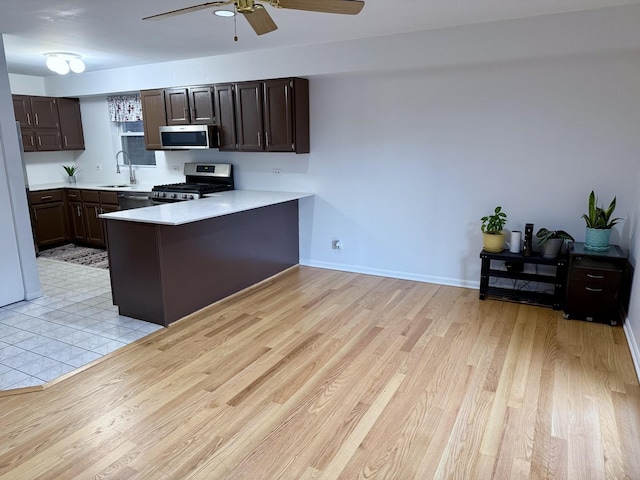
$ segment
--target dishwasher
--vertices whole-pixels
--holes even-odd
[[[125,210],[137,208],[145,207],[153,205],[149,192],[118,192],[118,203],[121,210]]]

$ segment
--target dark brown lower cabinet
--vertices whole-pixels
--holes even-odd
[[[71,234],[71,240],[99,247],[106,247],[106,241],[103,222],[100,216],[102,213],[115,211],[119,210],[117,192],[111,191],[85,190],[69,190],[67,193],[68,204],[69,222]]]
[[[570,254],[567,290],[564,310],[566,319],[573,318],[615,325],[624,319],[627,306],[628,288],[630,275],[627,257],[619,246],[611,245],[607,251],[595,251],[586,249],[582,243],[575,243]]]
[[[66,216],[63,189],[57,189],[55,190],[47,190],[29,193],[29,197],[32,223],[35,243],[39,246],[44,246],[63,242],[67,240]]]
[[[80,242],[84,242],[86,237],[85,227],[84,226],[83,207],[81,201],[69,201],[67,210],[68,214],[69,228],[69,236],[71,241]]]

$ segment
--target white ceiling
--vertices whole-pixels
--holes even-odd
[[[142,17],[203,3],[197,0],[159,0],[149,1],[115,0],[2,0],[0,8],[0,31],[3,35],[9,73],[43,76],[52,74],[44,67],[44,53],[54,51],[72,52],[83,56],[90,71],[192,58],[204,57],[296,45],[319,43],[497,21],[502,20],[640,3],[640,0],[412,0],[394,1],[368,0],[358,16],[326,14],[266,7],[280,29],[258,38],[243,17],[237,17],[238,42],[234,42],[234,20],[211,15],[213,10],[203,10],[159,21],[141,21]]]

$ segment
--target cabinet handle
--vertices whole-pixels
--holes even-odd
[[[589,278],[596,279],[601,279],[605,278],[604,275],[594,275],[589,273],[588,272],[586,276]]]
[[[40,136],[38,136],[38,145],[41,146],[42,146],[42,140]]]
[[[35,124],[36,126],[40,124],[39,123],[38,115],[36,112],[34,115],[35,120]]]
[[[192,121],[196,120],[195,119],[195,110],[193,107],[190,112],[191,120]],[[186,118],[186,115],[185,116]]]
[[[77,198],[77,195],[75,194],[68,194],[68,197],[71,198]]]
[[[81,210],[79,205],[77,205],[76,208],[77,212],[77,216],[80,217],[81,217]]]
[[[98,212],[98,208],[96,205],[94,208],[95,216],[95,218],[98,218],[99,213]]]
[[[265,132],[265,146],[269,147],[269,136],[268,132]]]
[[[65,146],[68,146],[67,136],[65,134],[64,136],[64,142]]]
[[[27,111],[26,116],[28,125],[31,125],[31,119],[29,111],[28,113]]]
[[[30,144],[32,147],[35,146],[34,142],[34,138],[31,134],[29,137]]]
[[[601,292],[604,290],[601,288],[599,288],[585,287],[585,290],[592,292]]]
[[[262,146],[261,135],[261,133],[259,132],[257,133],[258,139],[258,146]]]
[[[48,195],[44,196],[41,196],[40,199],[42,200],[46,200],[54,198],[51,196],[53,195]]]
[[[186,107],[183,110],[183,115],[185,119],[189,119],[188,111]]]

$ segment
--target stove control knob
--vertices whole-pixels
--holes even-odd
[[[185,201],[188,197],[188,195],[186,194],[182,194],[182,199],[185,199]]]
[[[176,193],[172,193],[174,194],[171,194],[171,198],[175,199],[177,198],[177,194]]]
[[[164,191],[161,195],[163,198],[166,197],[166,193]]]
[[[194,199],[194,195],[189,195],[188,198],[189,200],[193,200]]]

